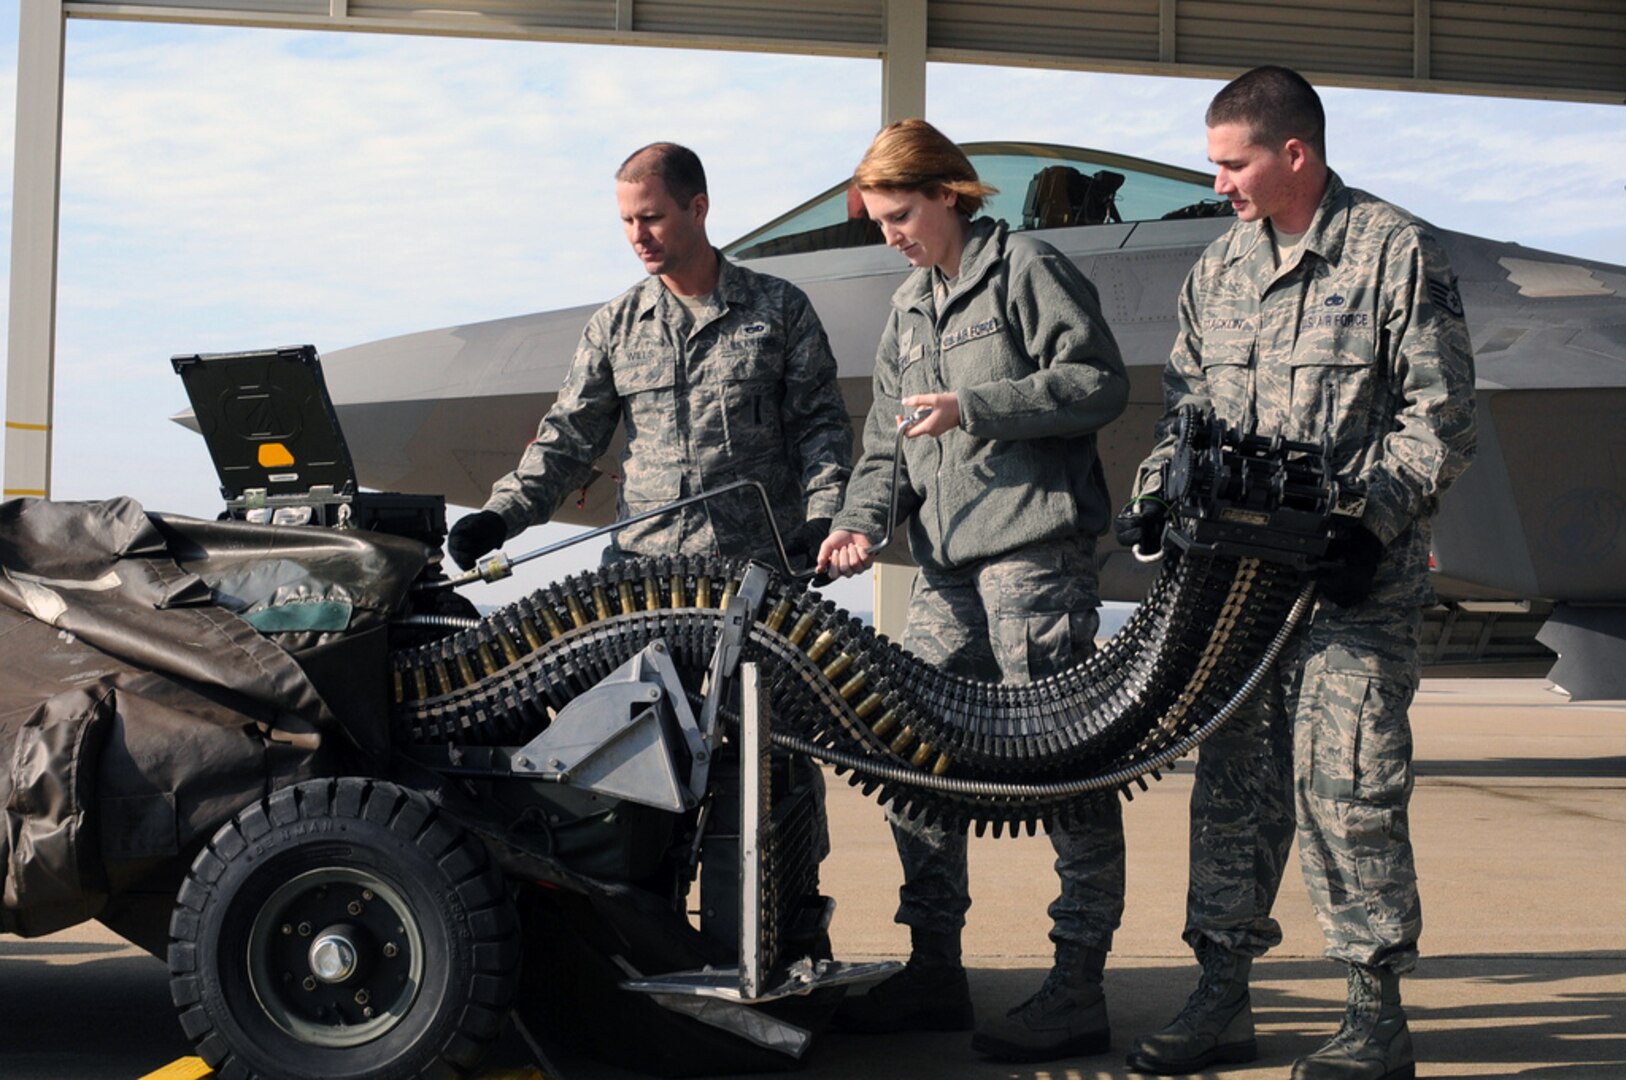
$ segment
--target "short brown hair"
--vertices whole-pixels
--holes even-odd
[[[668,193],[681,208],[688,208],[695,195],[707,193],[707,185],[704,169],[698,156],[691,150],[678,144],[667,142],[656,142],[643,147],[629,155],[616,172],[615,178],[618,182],[639,183],[652,176],[661,180]]]
[[[1294,137],[1313,149],[1325,161],[1325,115],[1319,96],[1309,82],[1296,72],[1286,67],[1270,65],[1255,68],[1234,79],[1218,92],[1208,108],[1205,121],[1208,128],[1235,122],[1247,126],[1251,141],[1262,146],[1278,148]]]
[[[917,118],[890,123],[878,133],[854,173],[853,182],[859,189],[908,192],[919,191],[934,197],[946,190],[958,195],[956,206],[966,217],[974,216],[982,207],[986,197],[997,193],[997,189],[981,182],[969,159],[959,147],[926,121]]]

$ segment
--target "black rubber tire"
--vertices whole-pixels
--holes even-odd
[[[173,913],[168,957],[172,995],[183,1029],[221,1080],[397,1080],[454,1077],[473,1069],[502,1031],[521,974],[519,926],[508,888],[482,843],[418,793],[384,781],[344,778],[307,782],[275,792],[222,827],[193,863]],[[345,946],[327,954],[358,957],[349,977],[324,983],[314,944],[330,933]]]

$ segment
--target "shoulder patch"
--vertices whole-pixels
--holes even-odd
[[[1454,284],[1430,279],[1427,282],[1427,289],[1432,302],[1438,307],[1455,317],[1462,318],[1464,311],[1459,293]]]

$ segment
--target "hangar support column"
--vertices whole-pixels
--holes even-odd
[[[8,344],[3,498],[48,495],[50,480],[54,361],[65,18],[62,0],[26,0],[20,6]]]
[[[885,0],[885,46],[883,54],[883,124],[925,115],[925,90],[927,34],[927,0]],[[914,566],[877,563],[872,570],[874,623],[877,629],[894,640],[901,640],[915,573]]]
[[[882,93],[883,124],[925,115],[925,91],[927,36],[927,0],[885,0]]]

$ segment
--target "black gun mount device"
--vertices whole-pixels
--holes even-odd
[[[1162,490],[1171,510],[1170,541],[1180,550],[1234,557],[1254,557],[1308,571],[1319,565],[1332,539],[1358,523],[1365,508],[1365,493],[1357,483],[1333,475],[1331,446],[1244,433],[1227,426],[1213,416],[1188,405],[1177,418],[1177,443]]]

